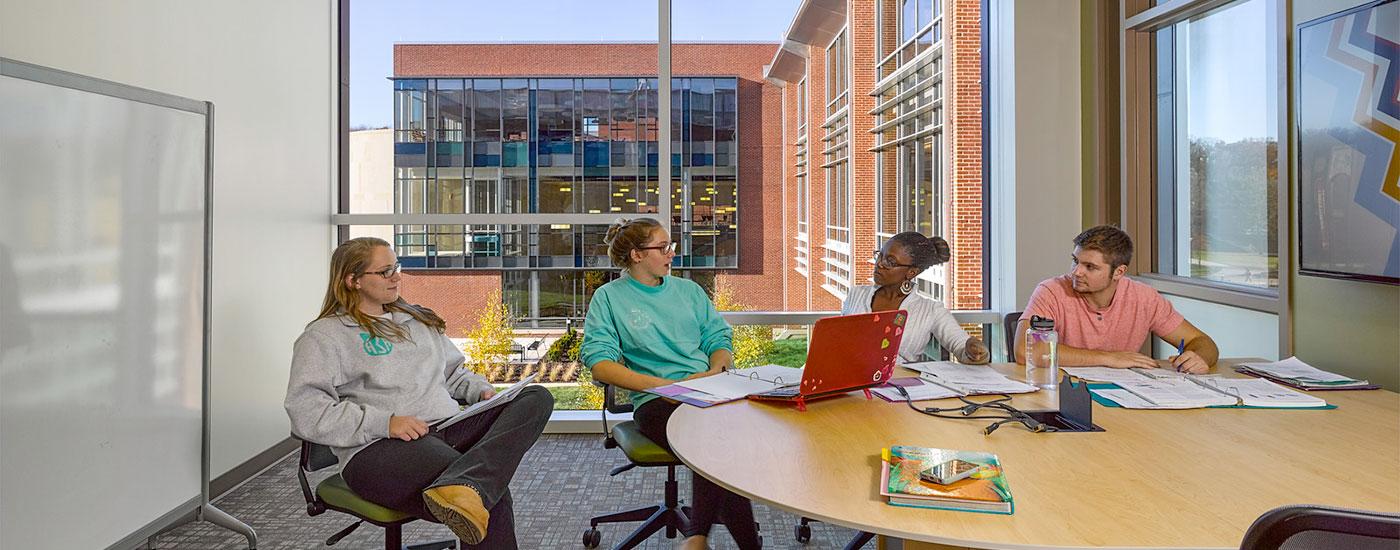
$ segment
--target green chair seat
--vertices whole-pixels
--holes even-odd
[[[317,487],[317,496],[330,507],[360,516],[371,521],[385,524],[414,519],[411,515],[377,505],[360,497],[350,489],[340,474],[336,474],[321,482]]]
[[[629,460],[641,466],[652,466],[677,465],[681,462],[669,452],[643,435],[633,420],[616,425],[612,431],[612,436]]]

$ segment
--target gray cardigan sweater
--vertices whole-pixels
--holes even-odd
[[[290,419],[292,431],[299,438],[330,446],[342,466],[367,445],[387,437],[390,416],[414,416],[429,423],[448,417],[460,409],[455,398],[471,403],[479,400],[482,391],[491,387],[485,378],[463,367],[465,356],[447,337],[405,313],[394,311],[391,319],[409,332],[409,338],[400,343],[372,337],[350,317],[341,315],[319,319],[309,324],[294,345],[289,383],[284,405]]]

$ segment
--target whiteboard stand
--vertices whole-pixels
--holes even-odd
[[[111,544],[104,540],[88,540],[87,547],[106,547],[110,550],[126,550],[150,541],[155,536],[190,521],[206,521],[238,533],[247,538],[249,550],[256,549],[256,533],[251,527],[210,504],[210,350],[212,259],[213,137],[213,104],[8,59],[0,56],[0,76],[17,80],[4,82],[17,101],[7,106],[11,115],[28,111],[50,112],[59,107],[77,105],[90,109],[82,114],[95,119],[107,113],[102,109],[115,109],[121,113],[111,120],[126,120],[138,110],[153,120],[187,116],[189,112],[203,118],[203,182],[202,221],[203,229],[201,311],[203,325],[197,328],[202,332],[201,428],[199,494],[145,524],[123,524],[118,527],[130,534]],[[19,185],[20,178],[4,169],[23,175],[50,168],[46,155],[22,155],[35,152],[48,153],[39,142],[64,144],[53,158],[72,163],[82,156],[73,151],[102,140],[64,134],[47,141],[31,139],[26,142],[19,140],[5,144],[17,143],[15,151],[5,150],[8,167],[0,166],[0,190],[11,190],[6,185]],[[197,152],[198,126],[191,126],[188,133],[191,139],[182,144]],[[130,155],[151,152],[141,148],[141,140],[134,141]],[[191,186],[199,185],[193,168],[189,180]],[[83,532],[70,536],[94,538],[99,536]],[[0,201],[0,214],[14,214],[3,208],[5,204]],[[190,266],[198,257],[198,253],[190,253]],[[128,102],[114,107],[112,99]],[[153,248],[156,243],[147,243],[144,247]],[[187,161],[198,156],[192,153]],[[80,186],[91,182],[78,181]],[[23,119],[18,125],[29,124]],[[41,90],[34,86],[48,86]]]

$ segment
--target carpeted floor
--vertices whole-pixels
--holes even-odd
[[[653,504],[661,500],[665,478],[664,468],[637,468],[610,478],[607,471],[626,462],[620,451],[603,449],[600,435],[552,435],[543,435],[524,460],[510,487],[515,498],[517,535],[522,549],[583,549],[581,538],[591,516]],[[309,517],[296,478],[296,455],[292,454],[258,476],[214,501],[216,506],[256,529],[259,550],[326,548],[323,540],[349,524],[349,516],[330,511],[316,517]],[[767,548],[842,548],[855,531],[813,522],[812,539],[806,546],[796,542],[792,533],[798,517],[755,503],[755,510]],[[192,523],[160,535],[152,540],[151,549],[233,550],[247,547],[244,537],[206,523]],[[382,529],[366,523],[331,549],[378,549],[383,547]],[[413,543],[451,538],[451,532],[441,525],[420,521],[405,526],[404,543]],[[627,535],[636,524],[602,525],[602,548],[608,548]],[[736,547],[722,527],[715,527],[711,541],[715,549]],[[639,548],[671,549],[679,539],[669,540],[659,533]],[[689,471],[680,474],[682,500],[689,501]]]

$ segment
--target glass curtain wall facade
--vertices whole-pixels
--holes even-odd
[[[394,156],[394,212],[402,214],[583,214],[654,215],[658,210],[657,82],[655,78],[405,78],[395,79]],[[395,225],[393,235],[400,261],[407,269],[504,269],[502,294],[519,320],[578,316],[592,290],[611,275],[588,275],[612,267],[602,243],[607,226],[559,223],[520,225]],[[678,244],[676,268],[736,268],[738,263],[738,81],[731,77],[679,77],[672,80],[671,231]]]
[[[943,20],[939,3],[932,0],[883,0],[877,4],[877,20],[882,23],[877,30],[876,75],[876,126],[871,130],[876,136],[879,209],[876,222],[876,241],[879,246],[899,232],[915,231],[925,235],[944,235],[943,206],[945,202],[942,163],[944,143],[944,85],[942,35]],[[918,277],[918,290],[936,300],[943,301],[947,276],[945,263],[926,270]]]

